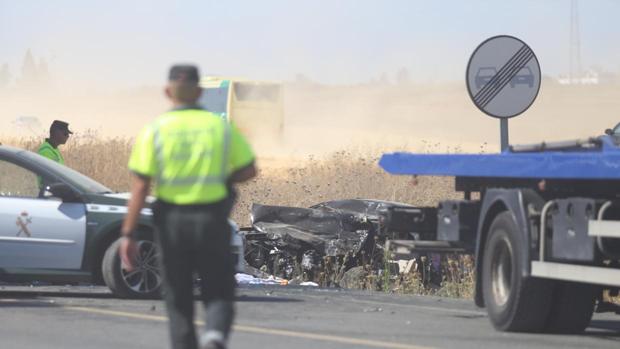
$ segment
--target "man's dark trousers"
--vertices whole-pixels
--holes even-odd
[[[233,256],[231,252],[231,227],[228,221],[229,205],[224,201],[215,204],[201,205],[171,205],[160,201],[154,204],[154,220],[157,232],[157,237],[161,250],[161,262],[163,273],[163,294],[167,308],[173,348],[192,349],[198,348],[193,321],[193,273],[197,272],[201,279],[201,292],[207,319],[206,333],[219,333],[227,338],[231,327],[234,314],[233,305],[235,284]]]

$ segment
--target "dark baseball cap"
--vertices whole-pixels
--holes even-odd
[[[199,71],[197,66],[191,65],[174,65],[170,68],[168,80],[171,81],[183,82],[196,83],[196,85],[199,81]]]
[[[50,128],[50,132],[53,130],[60,130],[68,132],[69,134],[73,134],[73,132],[69,130],[69,124],[66,122],[58,120],[54,120],[51,125]]]

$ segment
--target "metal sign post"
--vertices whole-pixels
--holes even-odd
[[[501,151],[503,152],[507,150],[509,146],[509,136],[508,123],[508,119],[501,119],[500,122],[500,137]]]
[[[508,150],[509,144],[508,119],[516,116],[527,110],[537,97],[540,88],[541,74],[539,63],[534,53],[529,46],[519,39],[511,36],[503,35],[490,38],[481,43],[472,54],[468,63],[466,75],[466,83],[469,94],[475,105],[482,111],[488,115],[500,119],[500,138],[502,151]]]

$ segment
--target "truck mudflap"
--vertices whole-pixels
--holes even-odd
[[[506,211],[511,212],[521,234],[519,243],[523,246],[530,246],[521,250],[523,254],[519,268],[520,272],[523,277],[529,277],[531,274],[531,264],[532,256],[536,256],[536,249],[538,245],[538,232],[534,224],[534,220],[529,219],[532,214],[538,215],[544,205],[544,199],[532,189],[488,189],[484,194],[479,219],[475,251],[475,260],[476,280],[474,294],[475,304],[480,307],[484,307],[485,303],[482,291],[482,261],[488,231],[493,220],[499,213]]]

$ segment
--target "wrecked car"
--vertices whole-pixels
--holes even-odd
[[[269,274],[288,279],[318,280],[324,285],[337,284],[339,279],[346,270],[356,266],[367,266],[373,269],[381,269],[385,267],[383,246],[386,238],[420,239],[430,232],[436,223],[437,215],[435,209],[415,207],[407,204],[379,200],[359,199],[348,199],[320,203],[308,208],[256,204],[252,206],[251,227],[241,229],[245,243],[245,261],[251,266]],[[328,277],[327,273],[336,274]]]

